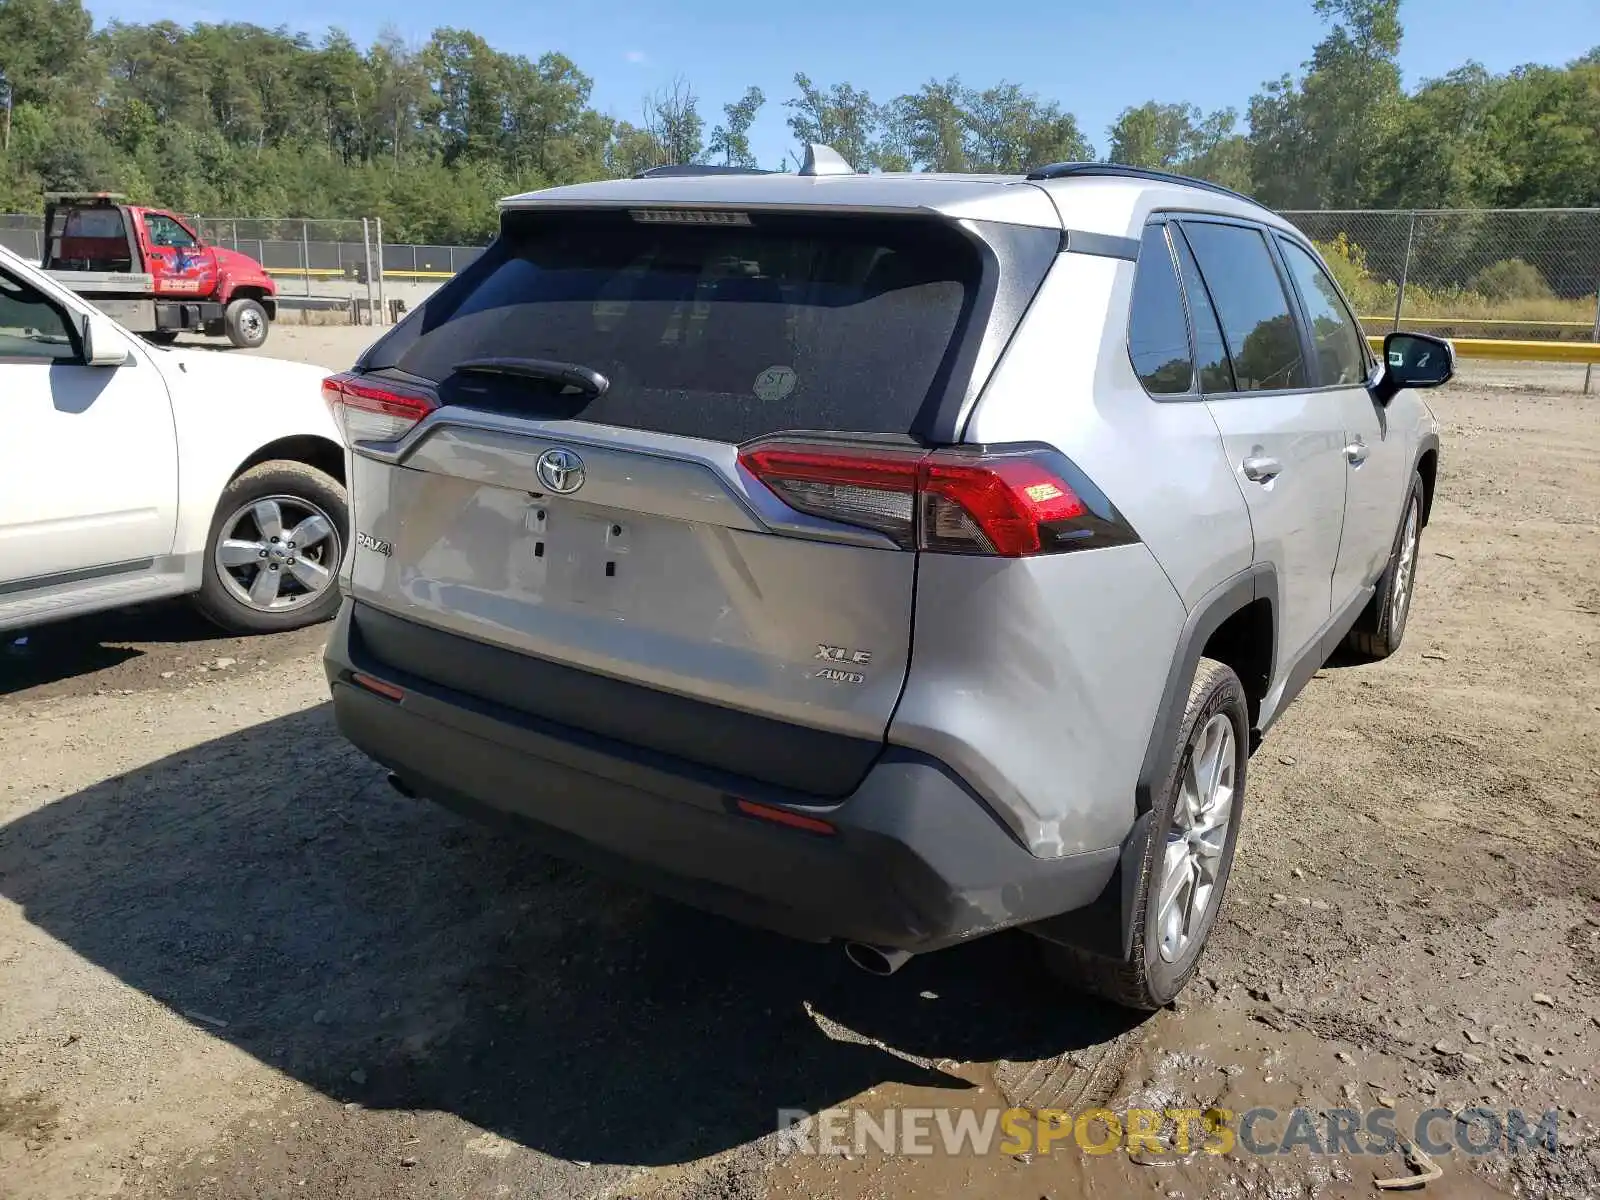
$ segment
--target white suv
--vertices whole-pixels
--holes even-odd
[[[183,351],[152,346],[0,246],[0,582],[0,630],[18,630],[85,613],[189,593],[206,616],[234,633],[271,632],[327,620],[338,607],[337,574],[347,526],[342,436],[320,399],[322,372],[308,365],[201,350]]]
[[[533,193],[504,202],[500,236],[485,254],[326,387],[350,443],[355,540],[327,662],[339,726],[407,791],[471,810],[512,813],[548,847],[621,870],[666,893],[799,936],[844,941],[858,965],[889,972],[911,955],[1015,925],[1041,936],[1073,980],[1134,1007],[1165,1004],[1190,976],[1216,917],[1242,814],[1247,756],[1308,678],[1342,644],[1371,659],[1399,645],[1437,473],[1437,426],[1412,389],[1446,382],[1453,368],[1448,343],[1396,334],[1380,362],[1314,250],[1295,228],[1242,196],[1189,180],[1101,164],[1062,164],[1025,177],[857,176],[819,147],[798,175],[674,172]]]

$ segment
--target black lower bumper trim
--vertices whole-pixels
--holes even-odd
[[[348,601],[329,638],[327,661],[336,719],[343,734],[417,793],[473,815],[511,821],[547,849],[693,905],[807,940],[846,939],[920,952],[1083,907],[1099,893],[1117,863],[1117,848],[1047,860],[1029,854],[946,766],[918,754],[890,749],[849,799],[796,805],[805,798],[748,780],[712,776],[686,763],[679,770],[656,755],[541,722],[437,686],[386,674],[364,658],[359,636],[352,639]],[[827,821],[837,830],[831,837],[781,826],[736,811],[736,798],[790,806]],[[406,687],[404,700],[392,701],[349,682],[355,669]]]

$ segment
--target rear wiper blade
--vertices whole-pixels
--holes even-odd
[[[463,361],[455,365],[455,371],[470,373],[519,377],[561,384],[600,396],[610,387],[610,380],[602,373],[580,364],[557,360],[516,357],[487,357]]]

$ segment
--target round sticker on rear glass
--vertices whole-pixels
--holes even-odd
[[[764,402],[775,402],[781,400],[790,394],[796,386],[797,378],[795,371],[788,366],[774,365],[762,371],[757,377],[753,386],[753,393]]]

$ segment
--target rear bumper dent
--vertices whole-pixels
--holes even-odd
[[[952,771],[932,758],[891,748],[844,801],[816,801],[735,777],[722,776],[545,722],[393,672],[366,660],[358,636],[352,638],[348,600],[329,638],[326,662],[338,727],[349,740],[418,793],[469,815],[513,822],[541,847],[698,907],[806,940],[849,939],[919,953],[1087,906],[1100,893],[1117,863],[1117,848],[1045,860],[1034,857],[1011,836]],[[791,809],[829,822],[832,836],[779,825],[739,812],[740,799]],[[398,704],[350,683],[356,669],[406,689]]]

